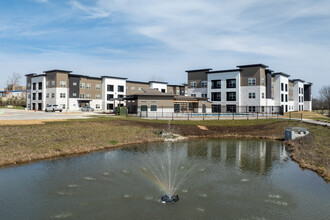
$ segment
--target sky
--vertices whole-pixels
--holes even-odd
[[[190,69],[211,68],[215,70],[232,69],[239,65],[261,63],[268,65],[272,70],[289,74],[292,79],[299,78],[313,83],[313,96],[315,97],[322,86],[330,84],[330,0],[182,0],[178,1],[168,0],[11,0],[0,0],[0,88],[5,87],[7,79],[15,72],[22,74],[21,84],[25,84],[25,73],[39,73],[52,69],[60,69],[69,70],[76,74],[95,76],[107,75],[124,77],[141,81],[158,80],[176,84],[187,82],[186,70]]]

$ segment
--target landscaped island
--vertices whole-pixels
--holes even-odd
[[[168,131],[168,121],[157,120],[145,120],[117,117],[97,117],[92,119],[62,121],[56,122],[48,122],[44,124],[26,125],[12,125],[0,126],[1,130],[0,143],[0,166],[10,165],[43,159],[84,153],[117,147],[129,144],[164,141],[159,132]],[[301,168],[308,168],[313,170],[323,177],[326,181],[330,181],[330,166],[329,162],[330,154],[330,131],[328,127],[319,126],[295,121],[270,119],[264,119],[260,120],[239,120],[185,121],[171,121],[171,131],[184,137],[189,138],[214,137],[230,137],[257,138],[273,140],[284,140],[284,128],[297,126],[307,128],[311,133],[304,137],[287,143],[291,150],[291,157],[300,164]]]

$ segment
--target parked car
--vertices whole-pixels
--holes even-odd
[[[61,106],[57,105],[47,105],[45,109],[46,112],[50,111],[54,112],[57,111],[62,112],[62,110],[63,110]]]
[[[86,107],[82,107],[81,110],[82,111],[86,111],[91,112],[95,111],[93,110],[95,109],[89,106],[84,106]]]

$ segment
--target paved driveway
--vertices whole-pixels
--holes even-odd
[[[64,112],[60,113],[61,112],[48,112],[38,111],[36,112],[28,110],[27,111],[23,110],[9,109],[0,109],[0,120],[45,120],[49,119],[53,120],[60,119],[74,119],[85,118],[89,116],[96,115],[99,113],[85,112],[67,112],[69,113]]]

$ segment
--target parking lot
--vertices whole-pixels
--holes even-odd
[[[0,109],[0,121],[8,121],[15,120],[19,121],[28,120],[40,120],[44,121],[49,120],[53,121],[56,120],[74,119],[85,118],[91,116],[100,114],[101,113],[93,112],[49,112],[39,111],[35,112],[30,110],[26,110],[6,109]]]

